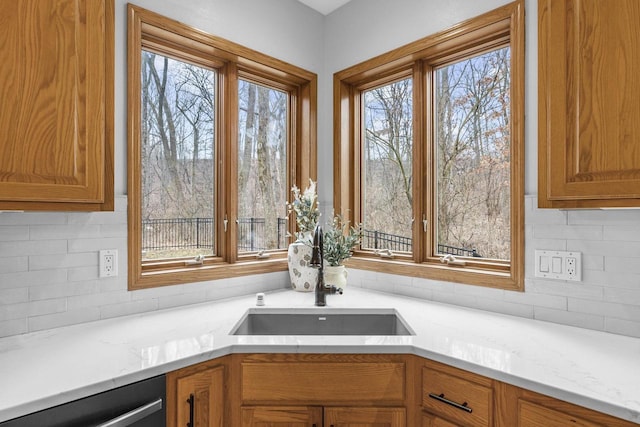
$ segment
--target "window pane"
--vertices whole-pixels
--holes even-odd
[[[437,69],[435,75],[436,83],[436,106],[435,127],[437,166],[437,242],[436,253],[509,260],[510,256],[510,146],[509,119],[510,115],[509,76],[510,52],[508,48],[502,48]]]
[[[215,90],[216,72],[156,54],[143,51],[141,69],[142,98],[141,102],[142,236],[142,260],[215,255],[214,222],[214,188]]]
[[[366,249],[387,249],[410,252],[412,248],[412,152],[413,138],[412,115],[412,79],[405,79],[364,92],[364,130],[365,134],[363,152],[363,219],[363,232],[362,247]]]
[[[238,169],[238,253],[280,249],[287,247],[286,235],[287,227],[285,222],[287,189],[287,152],[288,94],[284,92],[240,79],[239,84]]]

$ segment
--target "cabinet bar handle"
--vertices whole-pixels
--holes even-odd
[[[462,402],[464,403],[460,404],[451,400],[447,399],[443,393],[442,393],[438,395],[434,393],[429,393],[429,397],[444,403],[452,406],[458,409],[465,411],[469,413],[473,413],[471,408],[467,406],[469,404],[466,402]]]
[[[189,405],[189,422],[187,423],[187,427],[195,427],[194,424],[194,394],[190,394],[189,399],[188,397],[187,402]]]

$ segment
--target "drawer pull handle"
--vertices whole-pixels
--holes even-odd
[[[452,406],[458,409],[465,411],[469,413],[473,413],[471,408],[467,406],[469,404],[466,402],[462,402],[464,403],[460,404],[451,400],[447,399],[443,393],[442,393],[438,395],[434,393],[429,393],[429,397],[444,403]]]

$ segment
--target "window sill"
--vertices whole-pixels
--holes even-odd
[[[144,270],[136,276],[134,281],[129,283],[128,290],[136,290],[156,287],[223,279],[258,274],[262,274],[280,271],[286,271],[288,268],[286,258],[275,258],[268,259],[240,261],[233,264],[223,263],[198,265],[196,266],[186,266],[182,265],[178,267],[152,270]]]
[[[372,271],[433,280],[439,280],[464,284],[515,291],[524,291],[524,279],[516,275],[513,271],[475,268],[467,266],[450,266],[439,263],[429,262],[419,264],[403,260],[378,259],[359,257],[354,257],[348,260],[348,267]]]

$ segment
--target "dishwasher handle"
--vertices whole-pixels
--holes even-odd
[[[119,416],[101,424],[95,427],[125,427],[130,426],[134,423],[147,417],[161,410],[163,399],[158,397],[158,399]]]

